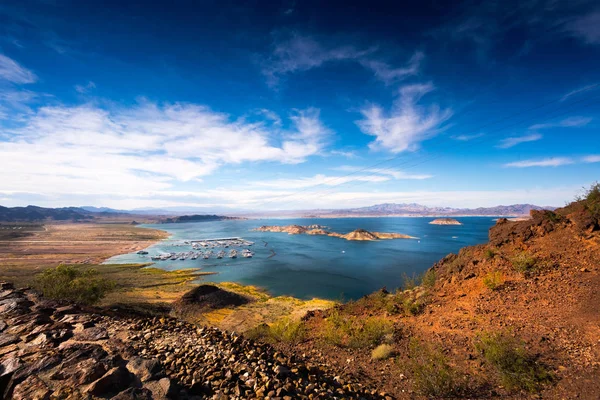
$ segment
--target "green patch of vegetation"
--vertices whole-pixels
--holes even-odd
[[[600,220],[600,183],[596,182],[590,186],[590,188],[585,190],[583,196],[579,196],[575,199],[578,201],[583,201],[586,209],[596,220]]]
[[[522,252],[516,256],[512,258],[512,264],[515,270],[527,276],[531,275],[537,271],[537,260],[526,252]]]
[[[457,383],[455,371],[451,368],[442,352],[432,346],[419,343],[414,337],[410,342],[409,347],[409,358],[408,366],[413,378],[415,391],[425,396],[437,398],[452,397],[456,395],[462,391]]]
[[[262,324],[252,329],[248,330],[245,334],[248,338],[256,340],[259,339],[270,343],[279,342],[294,344],[300,343],[306,337],[306,329],[304,323],[298,320],[298,321],[286,317],[277,321],[270,325]]]
[[[489,248],[485,250],[484,255],[485,259],[489,260],[494,258],[496,254],[496,253],[493,249],[489,249]]]
[[[501,286],[504,282],[504,276],[502,272],[497,270],[487,273],[483,278],[483,282],[485,286],[491,290],[496,290],[501,287]]]
[[[67,265],[60,265],[55,268],[47,269],[36,277],[34,287],[38,290],[46,297],[55,299],[72,301],[83,304],[94,304],[101,300],[109,292],[115,287],[114,283],[99,276],[99,273],[94,269],[83,270]]]
[[[402,306],[403,310],[406,315],[413,316],[420,314],[424,309],[426,305],[426,302],[420,299],[407,298],[403,301]]]
[[[552,211],[547,211],[546,214],[546,218],[550,221],[556,223],[561,221],[562,220],[562,216]]]
[[[394,329],[392,322],[382,317],[369,317],[365,318],[342,314],[338,310],[334,309],[330,313],[321,332],[321,338],[325,343],[341,347],[360,348],[364,348],[380,344],[387,336],[393,333]]]
[[[386,359],[390,357],[394,354],[394,349],[391,345],[387,344],[381,344],[374,349],[371,354],[371,358],[375,360],[381,360]]]
[[[420,285],[422,280],[422,275],[414,273],[411,275],[404,273],[403,272],[402,277],[403,284],[402,286],[404,290],[411,290]]]
[[[428,269],[424,274],[422,280],[422,286],[429,288],[433,287],[436,281],[437,275],[436,276],[436,271],[432,269]]]
[[[483,333],[478,336],[475,342],[475,347],[483,356],[486,362],[498,372],[502,385],[506,387],[510,390],[519,389],[534,392],[539,390],[543,384],[550,383],[553,379],[552,374],[542,365],[536,362],[535,359],[528,354],[523,343],[519,340],[505,333]]]

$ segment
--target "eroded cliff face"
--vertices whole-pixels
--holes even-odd
[[[152,318],[99,309],[86,309],[45,300],[32,291],[15,289],[10,283],[0,283],[0,397],[6,399],[106,399],[224,398],[245,399],[270,397],[284,399],[316,397],[323,398],[379,398],[356,381],[344,386],[317,366],[295,357],[288,357],[267,345],[256,343],[235,334],[212,328],[200,327],[171,318]]]

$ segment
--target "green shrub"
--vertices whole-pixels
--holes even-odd
[[[424,309],[426,304],[420,300],[408,298],[404,300],[402,304],[404,312],[407,315],[414,316],[420,314]]]
[[[404,290],[411,290],[420,285],[422,280],[422,276],[418,274],[414,273],[413,274],[409,276],[408,274],[404,273],[402,274],[403,286]]]
[[[422,280],[422,286],[429,288],[433,287],[437,278],[436,271],[432,269],[428,269],[424,274]]]
[[[484,257],[488,260],[489,260],[495,257],[496,253],[493,249],[488,249],[490,248],[486,249],[484,253]]]
[[[502,385],[510,390],[521,389],[533,392],[539,390],[542,384],[552,381],[552,376],[543,365],[538,364],[527,352],[522,342],[504,333],[483,333],[476,338],[475,347],[483,356],[486,362],[498,372]]]
[[[483,282],[486,287],[492,290],[495,290],[499,288],[504,282],[504,276],[501,271],[495,270],[497,271],[492,271],[485,275],[483,279]]]
[[[296,344],[300,342],[305,338],[306,332],[306,328],[302,321],[295,321],[289,318],[283,318],[270,325],[262,324],[250,330],[246,331],[245,336],[251,339],[258,340],[262,340],[271,343],[280,342]]]
[[[381,344],[374,349],[371,354],[371,358],[375,360],[379,360],[386,359],[390,357],[394,354],[394,349],[391,345],[387,344]]]
[[[425,396],[439,398],[456,396],[460,391],[457,382],[455,373],[440,350],[433,348],[432,346],[421,344],[415,339],[411,339],[409,346],[409,359],[408,366],[414,380],[414,390]]]
[[[576,201],[584,201],[585,207],[596,220],[600,220],[600,183],[596,182],[588,189],[585,191],[584,195],[577,198]]]
[[[332,310],[326,320],[321,332],[321,337],[325,343],[341,347],[359,348],[363,348],[380,344],[386,336],[392,334],[394,330],[392,322],[382,317],[373,317],[363,318],[350,315],[343,315],[337,310]]]
[[[533,273],[537,270],[536,266],[537,260],[525,252],[523,252],[512,258],[512,263],[515,270],[522,273],[527,276]]]
[[[59,265],[58,267],[46,270],[37,276],[35,280],[34,287],[46,297],[55,299],[72,301],[83,304],[95,304],[114,288],[114,283],[105,279],[100,277],[98,272],[94,269],[81,270],[72,266],[64,265]]]

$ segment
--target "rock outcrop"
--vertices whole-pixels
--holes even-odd
[[[212,328],[200,327],[171,318],[148,318],[97,309],[85,309],[45,300],[32,291],[16,289],[9,283],[0,283],[0,397],[4,399],[84,399],[109,398],[123,400],[131,399],[202,398],[261,399],[267,397],[272,399],[377,398],[376,394],[355,381],[342,385],[331,375],[299,358],[288,357],[269,346],[245,339],[241,336]]]
[[[300,234],[319,235],[342,238],[342,239],[358,241],[371,241],[383,239],[414,239],[414,237],[408,235],[396,233],[371,232],[364,229],[357,229],[349,233],[345,234],[327,231],[323,227],[316,225],[305,226],[295,225],[290,225],[286,226],[264,226],[254,229],[255,231],[268,232],[285,232],[289,234]]]
[[[438,225],[461,225],[463,224],[454,219],[450,218],[439,218],[429,222],[429,224]]]

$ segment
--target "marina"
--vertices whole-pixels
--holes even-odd
[[[241,248],[241,255],[245,258],[251,258],[254,254],[251,250],[242,247],[247,247],[251,246],[255,243],[239,237],[229,237],[227,238],[222,238],[178,241],[170,245],[174,247],[191,247],[191,251],[177,252],[167,252],[150,256],[151,261],[173,261],[177,260],[184,261],[189,259],[196,260],[200,258],[206,260],[213,258],[222,259],[227,256],[229,258],[234,259],[238,257],[238,250],[235,248]],[[137,254],[141,256],[149,255],[147,251],[138,251]],[[230,252],[224,251],[231,247]]]

